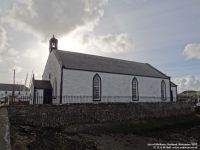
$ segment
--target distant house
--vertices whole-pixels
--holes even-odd
[[[176,89],[177,87],[170,81],[170,77],[166,75],[151,65],[147,63],[142,63],[118,59],[99,56],[80,53],[58,50],[58,40],[54,37],[49,40],[49,54],[48,58],[43,74],[40,84],[47,83],[48,81],[48,89],[52,88],[53,101],[48,101],[49,103],[58,104],[72,103],[97,102],[167,102],[176,101],[176,96],[177,94]],[[34,84],[35,81],[33,81],[33,93],[35,93],[37,88]],[[45,96],[45,92],[41,92],[41,96]],[[46,103],[44,99],[43,103]]]
[[[3,97],[9,96],[13,96],[13,92],[14,90],[14,95],[17,96],[19,95],[24,96],[28,96],[30,95],[29,88],[28,88],[23,85],[16,84],[14,85],[15,84],[10,84],[0,83],[0,98]]]

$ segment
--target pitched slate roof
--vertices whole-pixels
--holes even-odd
[[[13,84],[8,84],[0,83],[0,91],[13,91]],[[17,91],[22,91],[24,89],[24,85],[15,84],[14,88],[16,92]],[[29,88],[25,87],[25,90],[29,90]]]
[[[79,53],[66,51],[56,50],[55,50],[53,51],[59,62],[64,68],[82,70],[100,72],[113,73],[130,75],[141,76],[153,77],[162,78],[170,78],[149,64],[123,60],[119,59],[105,57],[93,55]]]
[[[52,89],[52,88],[51,84],[49,80],[33,80],[33,84],[36,89]]]
[[[170,82],[171,87],[177,87],[177,85],[172,82]]]

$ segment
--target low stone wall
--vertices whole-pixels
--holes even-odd
[[[76,124],[91,123],[95,123],[112,122],[130,120],[138,120],[143,119],[158,118],[162,117],[184,115],[189,114],[194,112],[193,105],[192,103],[119,103],[105,104],[80,104],[58,105],[60,106],[52,105],[39,105],[17,106],[11,106],[7,108],[10,121],[11,124],[26,125],[46,127],[58,127],[71,125]]]

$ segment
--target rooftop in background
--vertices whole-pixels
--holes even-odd
[[[72,69],[90,71],[100,72],[113,73],[129,75],[141,76],[152,77],[162,78],[166,78],[168,79],[169,77],[152,66],[150,64],[146,63],[142,63],[124,60],[106,57],[99,56],[73,52],[58,50],[54,50],[56,51],[53,51],[59,62],[62,66],[68,69]]]
[[[16,91],[22,91],[25,87],[25,90],[29,90],[29,88],[24,86],[25,85],[16,84],[14,85],[15,84],[10,84],[0,83],[0,91],[13,91],[13,85],[15,90]]]

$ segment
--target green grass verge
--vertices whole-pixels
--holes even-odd
[[[10,125],[10,141],[12,146],[15,142],[16,140],[16,132],[17,132],[15,127],[13,126],[15,125]]]
[[[91,128],[92,132],[97,133],[106,133],[115,134],[119,133],[124,134],[134,134],[145,135],[148,133],[146,132],[158,131],[160,130],[161,131],[165,129],[184,128],[196,125],[200,125],[200,117],[199,117],[194,114],[190,114],[192,115],[183,116],[171,117],[155,119],[151,119],[143,121],[128,121],[112,123],[103,124],[97,127],[93,128]]]

